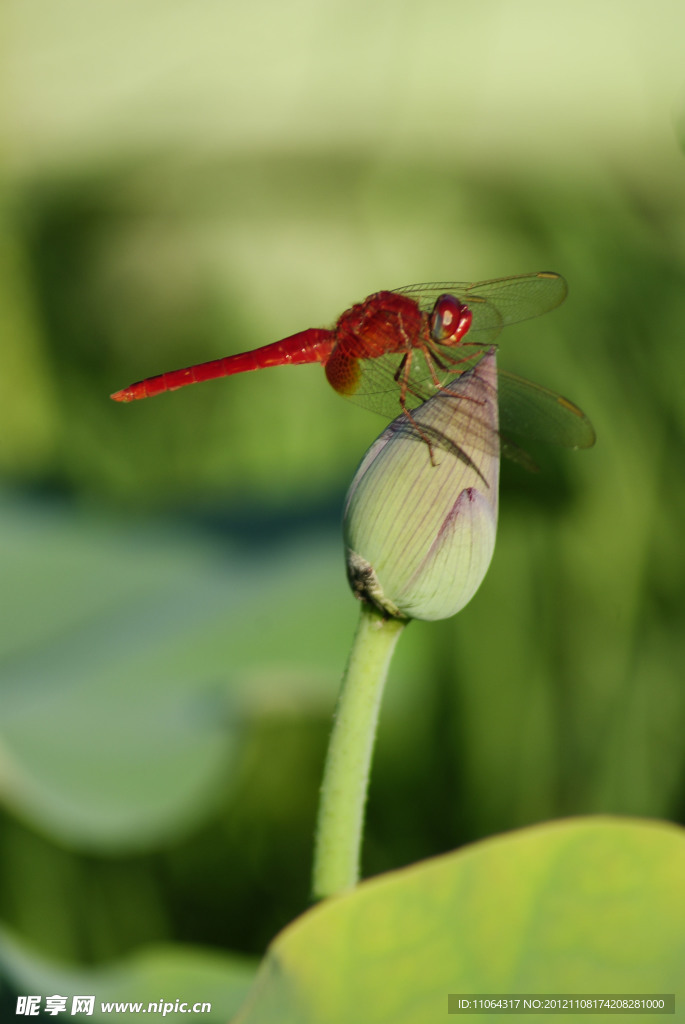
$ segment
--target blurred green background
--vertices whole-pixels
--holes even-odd
[[[405,0],[187,3],[179,0],[11,0],[3,5],[5,48],[0,161],[0,326],[3,360],[0,376],[0,781],[0,920],[43,955],[94,965],[156,941],[192,942],[253,956],[307,904],[314,816],[329,722],[358,613],[345,581],[338,517],[355,466],[384,423],[335,395],[318,367],[284,368],[211,383],[126,407],[109,402],[108,393],[146,375],[258,346],[308,326],[325,325],[371,292],[425,280],[471,280],[553,268],[568,277],[571,295],[559,312],[504,333],[499,364],[568,395],[589,413],[599,438],[592,452],[535,450],[543,472],[504,471],[498,543],[490,574],[470,606],[453,621],[409,626],[392,665],[373,768],[363,873],[375,874],[497,832],[549,818],[602,811],[685,821],[684,455],[685,163],[683,152],[685,7],[677,3]]]

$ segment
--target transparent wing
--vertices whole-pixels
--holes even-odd
[[[589,448],[595,443],[595,432],[587,416],[570,400],[542,386],[504,371],[498,371],[498,397],[501,435],[504,440],[502,454],[532,469],[535,465],[514,442],[512,438],[539,440],[570,448]],[[366,362],[359,390],[349,399],[391,420],[401,414],[400,390],[395,379],[403,357],[397,353]],[[437,370],[438,384],[434,382],[423,353],[417,350],[412,353],[411,391],[406,396],[406,406],[412,410],[441,391],[443,386],[473,367],[482,356],[483,349],[472,349],[468,361],[464,361],[460,370]],[[465,423],[470,416],[478,426],[468,431],[470,443],[490,453],[500,440],[492,430],[480,425],[477,407],[461,396],[454,399],[460,406],[458,414]]]
[[[500,418],[500,428],[503,434],[513,434],[533,440],[539,440],[571,448],[589,448],[595,443],[596,436],[593,426],[581,409],[568,399],[546,388],[504,371],[498,371],[498,382]]]
[[[376,358],[363,360],[361,364],[361,375],[355,392],[346,396],[356,403],[390,418],[395,418],[400,412],[401,381],[406,373],[405,359],[409,361],[410,370],[407,383],[406,406],[412,410],[436,394],[449,382],[457,378],[466,370],[470,369],[483,355],[483,346],[461,343],[449,353],[449,363],[445,362],[441,368],[431,357],[430,364],[423,350],[416,348],[407,353],[391,353]]]
[[[564,300],[568,291],[567,283],[562,276],[553,272],[540,272],[532,274],[515,276],[474,283],[454,282],[443,282],[413,285],[396,289],[397,293],[413,298],[423,312],[430,312],[439,296],[445,293],[453,295],[468,305],[473,315],[473,322],[468,335],[478,332],[478,341],[483,344],[492,341],[504,326],[540,316],[558,307]]]

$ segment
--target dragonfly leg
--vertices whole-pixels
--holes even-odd
[[[429,437],[413,417],[410,410],[406,406],[406,396],[400,397],[400,404],[404,414],[411,424],[413,428],[428,448],[431,465],[434,467],[437,465],[433,445]]]
[[[436,354],[431,352],[427,347],[421,351],[423,351],[424,357],[433,383],[437,390],[441,390],[443,386],[439,379],[435,367],[435,363],[442,371],[447,371],[448,367],[444,364]]]
[[[494,347],[480,342],[467,342],[454,347],[456,351],[462,351],[466,350],[466,354],[459,356],[453,355],[444,351],[440,356],[433,345],[426,346],[425,356],[428,363],[432,359],[439,368],[444,372],[448,372],[453,368],[468,362],[472,362],[478,353],[470,350],[477,349],[484,349]]]
[[[479,405],[485,404],[481,400],[469,395],[459,394],[455,394],[448,389],[446,385],[439,380],[435,371],[433,363],[435,364],[444,372],[449,372],[450,369],[473,359],[473,354],[461,357],[460,359],[447,357],[444,361],[433,349],[426,348],[424,355],[434,386],[441,392],[447,396],[474,402]],[[486,347],[480,343],[469,343],[475,346]]]
[[[436,390],[442,390],[443,386],[439,379],[434,366],[434,362],[442,371],[447,371],[448,367],[439,358],[436,354],[431,352],[427,347],[421,346],[418,348],[424,356],[431,378],[433,384]],[[410,349],[404,355],[393,376],[394,381],[398,383],[403,376],[402,384],[405,386],[406,391],[420,398],[423,397],[417,392],[413,392],[409,384],[411,362],[411,358],[415,349]]]
[[[407,406],[408,396],[424,401],[427,395],[419,389],[412,386],[411,373],[413,355],[418,348],[414,347],[405,352],[393,376],[396,383],[400,384],[400,405],[403,413],[419,437],[428,448],[431,465],[436,466],[435,446],[429,432],[419,424]],[[440,380],[435,368],[436,363],[442,371],[447,371],[450,367],[444,364],[438,355],[426,346],[421,346],[420,350],[423,355],[431,377],[433,385],[438,393],[454,399],[474,402],[478,405],[483,405],[484,401],[470,395],[456,394],[448,389]],[[456,454],[479,473],[480,472],[473,462],[459,446],[454,446]],[[468,362],[469,356],[453,362]]]
[[[405,367],[407,363],[408,357],[410,353],[406,351],[393,376],[394,383],[398,383],[401,377],[405,370]],[[405,378],[406,381],[406,375]]]
[[[437,465],[435,458],[434,449],[429,437],[417,422],[406,405],[407,399],[407,394],[415,394],[410,386],[409,377],[411,366],[413,350],[409,350],[405,354],[399,365],[394,377],[396,382],[400,381],[400,404],[402,411],[423,442],[427,445],[432,467]]]

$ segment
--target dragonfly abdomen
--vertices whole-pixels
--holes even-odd
[[[126,402],[154,396],[169,391],[177,390],[188,385],[240,373],[253,371],[271,366],[317,362],[325,363],[334,346],[334,337],[328,329],[311,328],[261,348],[209,361],[147,378],[111,395],[115,401]]]

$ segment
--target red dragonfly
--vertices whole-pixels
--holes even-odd
[[[566,280],[550,271],[473,283],[419,284],[374,294],[344,312],[332,328],[310,328],[263,347],[143,379],[111,395],[115,401],[125,402],[148,397],[207,380],[278,365],[320,362],[324,367],[328,381],[337,392],[391,420],[403,411],[432,450],[430,442],[412,418],[411,410],[442,390],[447,382],[474,366],[505,325],[536,317],[559,306],[567,295]],[[569,400],[542,387],[500,370],[498,380],[501,431],[581,449],[593,445],[596,434],[584,413]],[[505,453],[517,459],[517,448],[505,446]]]

